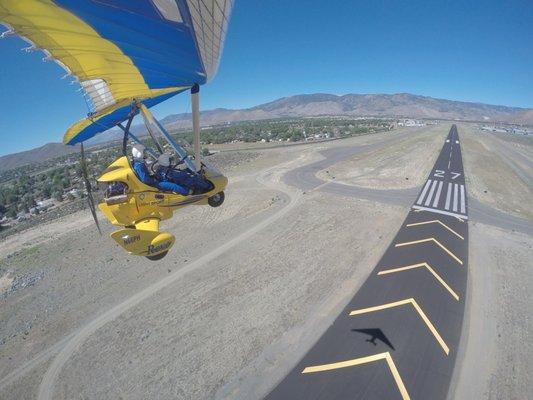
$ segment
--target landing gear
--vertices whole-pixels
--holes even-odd
[[[212,207],[216,207],[220,206],[224,202],[225,196],[224,192],[222,191],[208,198],[208,204]]]
[[[165,257],[168,253],[168,251],[164,251],[166,252],[163,252],[153,256],[146,256],[146,258],[152,261],[156,261],[160,260]]]

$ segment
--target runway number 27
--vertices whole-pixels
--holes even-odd
[[[434,174],[434,177],[444,178],[445,171],[441,170],[436,170]],[[451,172],[452,178],[452,180],[454,180],[460,176],[461,176],[461,173],[453,172]]]

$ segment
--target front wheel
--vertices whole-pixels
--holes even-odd
[[[212,207],[217,207],[221,205],[224,201],[225,197],[225,195],[223,191],[220,192],[208,198],[208,204]]]
[[[156,261],[160,260],[165,257],[168,253],[168,250],[153,256],[146,256],[146,258],[152,261]]]

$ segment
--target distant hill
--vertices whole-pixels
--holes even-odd
[[[475,121],[491,123],[514,123],[533,126],[533,109],[520,108],[440,99],[404,93],[396,94],[355,94],[337,95],[317,93],[318,94],[304,94],[281,98],[271,102],[245,109],[236,110],[220,108],[201,112],[201,121],[203,126],[234,122],[289,117],[341,116],[356,117],[366,116],[385,117],[399,117]],[[10,169],[78,151],[79,149],[57,143],[50,143],[33,150],[0,157],[0,170]],[[160,121],[170,130],[191,128],[191,113],[169,115]],[[103,135],[98,135],[88,142],[89,146],[104,143],[122,138],[122,132],[116,128]],[[143,125],[132,126],[132,132],[139,136],[147,134]]]
[[[1,156],[0,159],[0,171],[8,170],[43,161],[76,152],[79,152],[79,146],[67,146],[61,143],[48,143],[40,147],[27,151]]]
[[[289,117],[340,116],[352,116],[401,117],[496,122],[513,123],[533,125],[533,109],[518,108],[477,103],[453,101],[403,93],[399,94],[357,94],[337,95],[317,93],[298,95],[283,98],[250,108],[241,110],[219,109],[202,112],[202,124],[207,125],[248,120]],[[166,117],[162,122],[167,126],[174,129],[187,128],[191,125],[191,114],[174,114]]]

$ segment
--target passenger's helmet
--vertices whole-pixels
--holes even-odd
[[[162,153],[158,158],[158,164],[163,167],[167,167],[170,166],[170,155],[165,153]]]
[[[132,155],[135,160],[140,160],[144,159],[144,154],[146,149],[144,145],[140,144],[135,144],[132,149]]]

